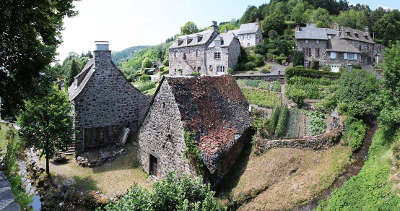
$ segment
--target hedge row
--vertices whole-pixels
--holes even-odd
[[[268,123],[268,128],[267,128],[271,135],[272,134],[273,134],[277,125],[280,114],[281,107],[280,109],[280,107],[276,107],[273,112],[271,117]]]
[[[327,77],[336,79],[340,77],[340,73],[329,72],[321,71],[305,68],[301,66],[296,66],[298,67],[294,67],[286,69],[285,74],[286,78],[289,79],[292,77],[296,76],[300,76],[307,77],[316,78]]]
[[[287,106],[288,105],[284,106],[280,114],[280,116],[276,127],[275,134],[276,137],[282,137],[286,134],[288,118],[289,114],[289,111]]]

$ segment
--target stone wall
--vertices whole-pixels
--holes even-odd
[[[185,146],[184,135],[184,127],[179,110],[171,91],[171,88],[168,84],[167,80],[164,80],[157,95],[156,95],[147,115],[140,129],[138,137],[139,150],[138,159],[146,172],[150,174],[150,155],[151,155],[157,158],[157,176],[163,177],[170,171],[174,170],[181,174],[183,173],[191,175],[195,174],[195,169],[191,167],[184,155]]]
[[[139,123],[143,120],[145,112],[149,104],[149,98],[131,85],[126,79],[120,70],[111,62],[111,51],[95,51],[94,66],[90,71],[94,71],[91,76],[78,96],[71,102],[74,106],[75,117],[74,126],[79,131],[76,135],[76,139],[83,142],[78,148],[85,150],[84,134],[85,129],[98,128],[121,128],[120,132],[122,135],[122,128],[126,127],[130,127],[133,135],[137,132]],[[98,142],[101,143],[119,142],[119,134],[113,130],[109,137],[113,140],[102,140]],[[92,145],[90,147],[96,147]]]
[[[229,48],[225,47],[217,47],[217,46],[213,48],[209,48],[206,52],[207,70],[206,76],[207,75],[220,75],[227,74],[228,70],[228,63],[230,55],[229,54]],[[222,66],[226,69],[225,70],[224,72],[217,72],[217,66]],[[221,58],[219,59],[215,59],[213,54],[217,52],[219,52],[221,56]]]
[[[241,46],[245,48],[249,47],[253,47],[255,46],[262,41],[262,34],[260,30],[256,33],[246,34],[242,34],[238,35],[238,36]]]
[[[296,43],[296,47],[298,51],[304,52],[304,58],[305,66],[310,66],[307,64],[311,64],[312,61],[315,60],[320,62],[320,65],[328,65],[328,63],[329,53],[326,51],[328,47],[328,41],[326,40],[297,40]],[[304,50],[307,48],[311,48],[311,56],[306,55],[306,51]],[[316,51],[316,47],[320,49],[320,55],[317,57]]]
[[[207,70],[206,68],[205,53],[205,48],[204,44],[199,46],[187,47],[172,49],[169,50],[169,73],[171,76],[178,75],[189,75],[195,71],[205,74]],[[184,59],[184,55],[186,55],[186,60]],[[182,69],[182,73],[178,72]]]
[[[266,151],[273,148],[290,148],[309,149],[318,150],[326,148],[334,145],[338,143],[342,134],[342,128],[337,128],[330,132],[318,136],[302,138],[298,139],[274,140],[257,140],[255,144],[255,154],[261,154]]]

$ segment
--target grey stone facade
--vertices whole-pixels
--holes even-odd
[[[258,19],[256,22],[252,23],[242,24],[238,30],[232,30],[231,32],[235,33],[237,36],[239,40],[242,47],[247,48],[256,46],[257,44],[261,42],[263,37],[262,38],[261,25]]]
[[[344,27],[336,26],[332,29],[326,28],[318,28],[313,24],[308,24],[307,27],[296,27],[296,50],[304,52],[305,66],[307,67],[311,67],[312,63],[316,63],[320,66],[330,66],[333,72],[339,71],[339,67],[346,67],[356,65],[365,65],[372,64],[378,57],[378,60],[382,58],[382,48],[373,41],[369,34],[368,29],[366,31],[362,31]]]
[[[150,106],[139,132],[138,139],[139,150],[138,159],[146,172],[159,177],[164,177],[168,171],[176,171],[180,174],[196,175],[196,164],[186,158],[184,153],[186,148],[184,135],[185,131],[190,131],[193,135],[208,173],[204,176],[214,184],[218,182],[229,170],[239,155],[244,144],[248,143],[251,138],[250,133],[251,119],[248,104],[235,81],[231,76],[206,77],[168,77],[163,79]]]
[[[122,72],[115,66],[111,60],[111,51],[108,50],[108,43],[107,46],[97,46],[99,50],[94,51],[94,57],[75,78],[74,82],[69,89],[70,100],[73,105],[74,115],[74,126],[78,131],[75,135],[76,140],[81,144],[77,145],[79,151],[82,151],[111,144],[118,144],[124,128],[129,127],[131,130],[131,134],[135,134],[149,104],[149,100],[147,96],[143,94],[131,85],[124,76]]]
[[[169,70],[170,76],[188,76],[195,72],[198,72],[202,75],[220,75],[227,74],[229,69],[234,69],[238,61],[240,54],[240,42],[236,34],[231,31],[225,33],[219,34],[216,22],[213,22],[211,29],[194,34],[177,37],[179,38],[173,43],[169,49]]]

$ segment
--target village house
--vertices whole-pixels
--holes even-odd
[[[170,171],[175,171],[180,174],[197,175],[196,166],[200,164],[192,161],[185,153],[187,149],[187,134],[190,134],[199,150],[201,155],[201,159],[206,168],[206,175],[202,175],[215,185],[228,172],[240,153],[243,146],[251,140],[251,123],[252,119],[249,110],[249,105],[232,76],[227,76],[179,77],[169,77],[163,78],[155,94],[138,135],[138,142],[139,148],[138,159],[146,172],[157,177],[163,177]]]
[[[233,33],[238,36],[241,46],[245,48],[253,47],[255,46],[262,41],[263,36],[262,38],[261,25],[258,18],[257,21],[253,23],[242,24],[240,25],[240,29],[236,30],[232,30],[229,32],[233,32]]]
[[[338,72],[341,66],[342,67],[350,68],[355,65],[371,65],[373,62],[382,60],[382,46],[375,44],[369,33],[368,27],[363,31],[335,25],[334,29],[326,28],[317,28],[315,24],[307,24],[307,27],[296,27],[296,50],[304,52],[304,67],[312,67],[329,66],[333,72]]]
[[[143,94],[129,83],[121,71],[115,65],[111,59],[111,53],[108,42],[96,42],[96,49],[94,52],[94,58],[90,60],[83,69],[75,78],[73,83],[68,90],[70,100],[73,106],[74,114],[74,126],[76,130],[75,138],[79,144],[77,144],[77,151],[80,152],[104,146],[119,144],[122,137],[126,137],[130,134],[136,134],[140,123],[144,119],[144,114],[150,102],[147,96]]]

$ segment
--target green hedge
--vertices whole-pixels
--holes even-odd
[[[281,107],[280,109],[280,107],[276,107],[273,112],[271,117],[268,123],[268,131],[270,131],[270,134],[273,134],[277,125],[280,114]]]
[[[285,105],[281,111],[277,125],[275,131],[275,136],[278,137],[282,137],[286,134],[288,118],[289,114],[289,111],[287,105],[286,106]]]
[[[349,140],[349,145],[351,148],[353,152],[354,152],[360,149],[363,143],[364,138],[365,138],[367,127],[363,121],[362,120],[358,120],[354,118],[348,118],[345,123],[345,131],[344,135],[347,140]]]
[[[289,79],[292,77],[297,76],[309,77],[314,78],[328,77],[337,79],[338,78],[340,77],[340,73],[329,72],[314,70],[302,67],[303,66],[296,66],[298,67],[294,67],[286,69],[285,74],[286,78]]]

